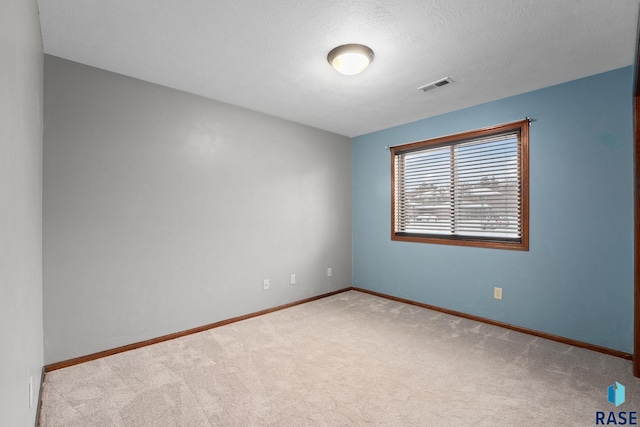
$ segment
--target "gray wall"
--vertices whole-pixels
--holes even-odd
[[[9,0],[3,2],[0,17],[0,426],[25,426],[34,424],[43,358],[42,320],[42,131],[43,75],[43,56],[36,0]],[[29,402],[29,380],[33,378],[33,396],[31,408]]]
[[[45,56],[44,240],[44,283],[45,363],[51,363],[179,331],[347,287],[351,282],[351,142],[348,138],[50,56]],[[262,291],[262,279],[271,280],[271,290]],[[289,285],[290,274],[296,274],[297,284]],[[333,277],[327,277],[326,268],[333,267]]]

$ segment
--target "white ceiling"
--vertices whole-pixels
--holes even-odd
[[[38,0],[45,53],[255,110],[348,136],[354,136],[633,64],[638,0],[394,0],[372,1],[345,0]],[[335,46],[348,43],[366,44],[375,51],[375,60],[365,72],[356,76],[343,76],[330,67],[325,56]],[[426,93],[416,88],[448,75],[455,83]]]

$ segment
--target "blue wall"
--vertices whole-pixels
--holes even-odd
[[[631,353],[633,341],[633,200],[632,66],[353,138],[353,286],[364,288]],[[390,153],[384,146],[406,143],[517,120],[532,117],[530,137],[530,248],[528,252],[390,241]],[[494,286],[503,287],[503,301],[493,300]]]

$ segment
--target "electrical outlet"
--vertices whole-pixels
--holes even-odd
[[[269,290],[270,288],[270,284],[269,279],[264,279],[263,282],[263,290]]]
[[[296,276],[295,274],[291,274],[290,277],[290,284],[293,285],[296,283]]]
[[[494,287],[494,299],[501,300],[502,300],[502,296],[503,292],[502,288],[496,287]]]
[[[332,277],[332,268],[330,267],[328,268],[327,269],[327,277]]]

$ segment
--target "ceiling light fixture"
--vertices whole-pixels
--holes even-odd
[[[339,72],[345,75],[354,75],[364,71],[374,58],[374,53],[369,47],[358,44],[345,44],[337,47],[331,50],[327,57],[328,62]]]

